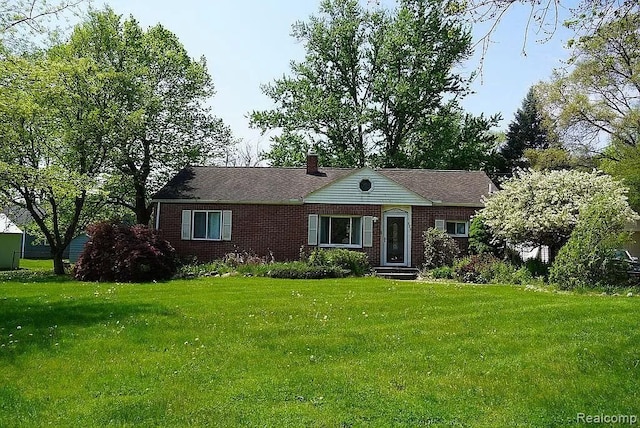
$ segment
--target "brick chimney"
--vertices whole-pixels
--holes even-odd
[[[318,164],[318,155],[315,153],[311,152],[307,154],[306,163],[306,173],[309,175],[316,175],[319,173]]]

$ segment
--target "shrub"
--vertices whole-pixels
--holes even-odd
[[[476,215],[472,220],[469,227],[469,237],[468,241],[469,247],[469,251],[474,254],[480,254],[489,253],[501,258],[504,256],[504,251],[505,247],[504,243],[498,243],[496,238],[491,233],[490,228],[485,224],[481,215]]]
[[[178,270],[174,277],[174,278],[185,279],[212,276],[228,272],[229,268],[220,262],[214,262],[210,263],[194,263],[184,264],[178,268]]]
[[[300,261],[306,262],[308,264],[312,266],[322,266],[327,265],[327,250],[322,249],[318,248],[314,248],[306,258],[301,257]]]
[[[362,276],[366,274],[370,271],[370,266],[367,254],[363,252],[337,248],[332,249],[316,249],[308,256],[308,264],[311,266],[325,266],[336,267],[341,269],[350,271],[351,275]]]
[[[534,282],[534,276],[531,272],[526,266],[522,266],[514,273],[512,283],[515,284],[530,284]]]
[[[443,231],[433,228],[429,228],[423,233],[423,237],[425,262],[425,268],[430,269],[445,266],[451,266],[460,252],[457,244],[453,238],[448,235]]]
[[[86,229],[89,239],[74,268],[74,277],[79,280],[86,281],[94,281],[143,282],[170,279],[177,271],[177,259],[175,251],[168,242],[159,238],[158,233],[142,225],[128,226],[111,222],[102,222],[91,225]]]
[[[513,284],[517,285],[533,283],[533,277],[526,267],[523,266],[519,268],[505,261],[496,260],[496,261],[490,263],[481,271],[481,275],[488,283],[501,284]]]
[[[585,206],[580,212],[579,220],[568,241],[560,250],[556,259],[550,270],[550,280],[562,289],[587,288],[608,288],[625,285],[628,279],[626,270],[627,266],[616,259],[616,249],[621,248],[629,238],[629,234],[623,231],[625,225],[619,214],[619,208],[609,204],[602,199],[598,199],[593,204]]]
[[[428,276],[435,279],[453,279],[453,268],[449,266],[441,266],[443,267],[434,268],[430,270],[427,272],[427,276]]]
[[[524,264],[529,273],[534,277],[540,277],[547,278],[549,274],[549,265],[545,263],[541,260],[536,258],[537,259],[531,259],[527,260]]]
[[[477,255],[472,255],[459,260],[453,267],[455,279],[462,282],[473,283],[489,283],[491,278],[490,269],[491,265],[499,261],[495,256],[488,254],[481,254]]]
[[[297,261],[299,262],[275,263],[270,266],[270,270],[267,272],[267,276],[274,278],[293,279],[311,279],[334,278],[339,278],[344,277],[346,272],[342,269],[335,266],[328,266],[310,265],[304,262]]]
[[[223,263],[228,266],[235,269],[241,266],[254,265],[261,265],[267,263],[267,257],[261,257],[253,253],[247,251],[243,251],[235,250],[236,251],[225,254],[222,260]]]
[[[506,261],[503,261],[490,254],[471,255],[458,261],[453,268],[453,275],[456,280],[463,282],[483,284],[489,283],[498,284],[513,284],[517,285],[524,284],[529,284],[533,282],[533,277],[526,267],[518,267]]]

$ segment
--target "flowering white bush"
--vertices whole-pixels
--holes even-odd
[[[481,212],[484,220],[494,236],[515,243],[531,243],[549,246],[553,255],[568,239],[579,219],[579,213],[582,206],[590,204],[597,198],[612,207],[616,207],[616,211],[621,221],[626,222],[639,218],[637,214],[631,209],[627,201],[627,189],[608,175],[595,172],[584,172],[572,170],[562,171],[531,171],[503,182],[502,190],[484,199],[485,207]]]

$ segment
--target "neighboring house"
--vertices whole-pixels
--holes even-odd
[[[76,263],[83,251],[86,243],[88,242],[89,238],[86,234],[80,234],[72,240],[68,248],[69,254],[68,258],[70,263]]]
[[[632,241],[627,244],[625,248],[632,256],[640,258],[640,221],[634,221],[634,222],[626,226],[628,227],[625,229],[632,233],[631,234]]]
[[[0,213],[0,269],[18,269],[22,248],[22,241],[23,233],[4,213]]]
[[[182,257],[195,257],[203,262],[221,258],[227,253],[238,250],[264,255],[272,254],[276,260],[294,260],[299,258],[301,248],[346,248],[366,252],[373,266],[396,266],[419,267],[423,262],[422,232],[428,228],[435,227],[446,231],[457,240],[463,250],[467,249],[470,218],[483,206],[482,197],[497,189],[484,172],[362,168],[358,169],[324,168],[319,171],[317,155],[308,155],[306,168],[191,167],[182,170],[154,196],[156,227]]]
[[[23,248],[24,253],[22,258],[29,259],[48,259],[52,258],[50,246],[45,239],[37,237],[26,232],[24,237],[25,241]]]
[[[22,258],[27,259],[50,259],[52,258],[50,246],[44,238],[35,236],[25,231],[23,236],[22,253]],[[26,230],[28,225],[32,223],[33,219],[27,210],[16,206],[12,206],[3,210],[3,212],[13,218],[16,224],[22,228],[23,230]],[[63,254],[64,259],[69,257],[69,249],[67,248]]]

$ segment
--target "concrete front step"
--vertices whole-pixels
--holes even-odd
[[[419,272],[417,268],[397,267],[393,267],[384,266],[380,267],[374,267],[375,274],[380,277],[389,279],[404,280],[413,280],[417,278]]]

